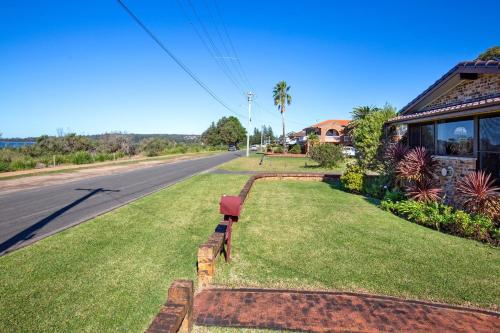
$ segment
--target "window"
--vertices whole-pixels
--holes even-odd
[[[434,124],[411,124],[409,127],[409,137],[410,147],[412,148],[416,147],[421,146],[425,148],[432,153],[436,152],[435,151],[435,143]]]
[[[457,156],[473,156],[474,128],[473,120],[461,120],[463,121],[443,122],[437,124],[437,142],[438,154],[442,155]]]
[[[480,169],[492,174],[492,177],[496,178],[500,183],[500,116],[493,117],[481,118],[479,120],[479,148],[478,152],[479,164]]]
[[[339,134],[336,130],[332,129],[329,129],[326,133],[325,135],[328,136],[339,136]]]

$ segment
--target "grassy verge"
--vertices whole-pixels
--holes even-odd
[[[342,192],[323,183],[292,181],[261,181],[256,183],[245,206],[242,218],[235,229],[233,241],[233,260],[230,265],[220,264],[223,269],[217,278],[217,282],[231,286],[242,286],[319,289],[332,289],[367,292],[498,309],[500,302],[500,250],[477,242],[444,234],[408,222],[381,210],[363,197]]]
[[[318,164],[309,158],[305,157],[265,157],[261,166],[259,165],[262,155],[258,154],[253,154],[248,157],[243,157],[235,159],[220,166],[219,169],[234,171],[248,171],[271,172],[337,172],[342,173],[345,169],[345,163],[343,163],[337,167],[332,169],[319,167]]]
[[[143,332],[166,299],[168,287],[174,279],[196,279],[196,249],[211,233],[219,220],[218,201],[222,193],[237,194],[248,177],[233,175],[212,175],[206,174],[195,177],[146,197],[90,221],[47,238],[27,247],[0,258],[0,332]]]
[[[153,157],[134,158],[128,159],[122,159],[115,161],[97,162],[89,164],[79,165],[60,165],[52,169],[50,167],[42,169],[22,170],[27,172],[9,176],[8,173],[16,173],[16,171],[0,174],[0,182],[3,180],[9,180],[28,177],[64,173],[72,173],[81,170],[96,168],[107,166],[119,166],[128,165],[151,161],[166,161],[181,157],[189,157],[208,156],[223,152],[221,151],[209,151],[205,152],[164,155]]]

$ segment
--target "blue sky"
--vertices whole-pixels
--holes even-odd
[[[254,107],[253,126],[272,125],[275,131],[280,131],[279,115],[272,103],[272,87],[278,80],[286,80],[292,87],[293,102],[287,111],[287,130],[296,130],[321,120],[349,118],[349,111],[356,105],[381,105],[388,102],[400,108],[460,61],[472,59],[487,47],[500,44],[499,1],[483,1],[480,5],[467,1],[256,1],[216,0],[259,105],[266,109]],[[178,67],[130,18],[115,1],[41,1],[3,0],[0,6],[0,131],[4,137],[54,135],[57,127],[83,134],[122,131],[133,133],[201,133],[212,121],[230,113],[215,101]],[[246,98],[215,64],[179,7],[179,1],[192,21],[197,23],[186,0],[159,1],[129,0],[125,2],[160,39],[211,89],[238,113],[246,114]],[[223,32],[221,24],[214,25],[211,14],[215,15],[214,0],[191,0],[214,42],[223,50],[216,28]]]

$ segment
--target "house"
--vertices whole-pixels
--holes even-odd
[[[439,172],[438,177],[448,200],[453,201],[456,180],[468,173],[478,170],[484,170],[500,181],[500,62],[495,60],[487,61],[472,61],[459,63],[399,111],[398,116],[388,121],[387,125],[390,133],[397,133],[403,128],[407,128],[406,137],[409,147],[423,146],[432,153],[439,163]]]
[[[287,139],[287,144],[291,145],[298,144],[303,145],[307,142],[307,138],[306,133],[303,129],[302,131],[294,132],[289,133]]]
[[[326,120],[319,123],[310,126],[304,129],[307,136],[313,133],[317,134],[319,137],[320,143],[324,143],[339,144],[347,145],[351,144],[351,140],[350,136],[344,134],[344,130],[346,126],[350,123],[350,120]]]

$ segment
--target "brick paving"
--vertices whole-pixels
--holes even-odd
[[[281,329],[312,332],[475,332],[500,332],[500,313],[488,311],[380,296],[339,292],[320,292],[253,289],[213,289],[204,289],[195,297],[194,308],[195,324],[205,326],[215,326],[264,329]]]

